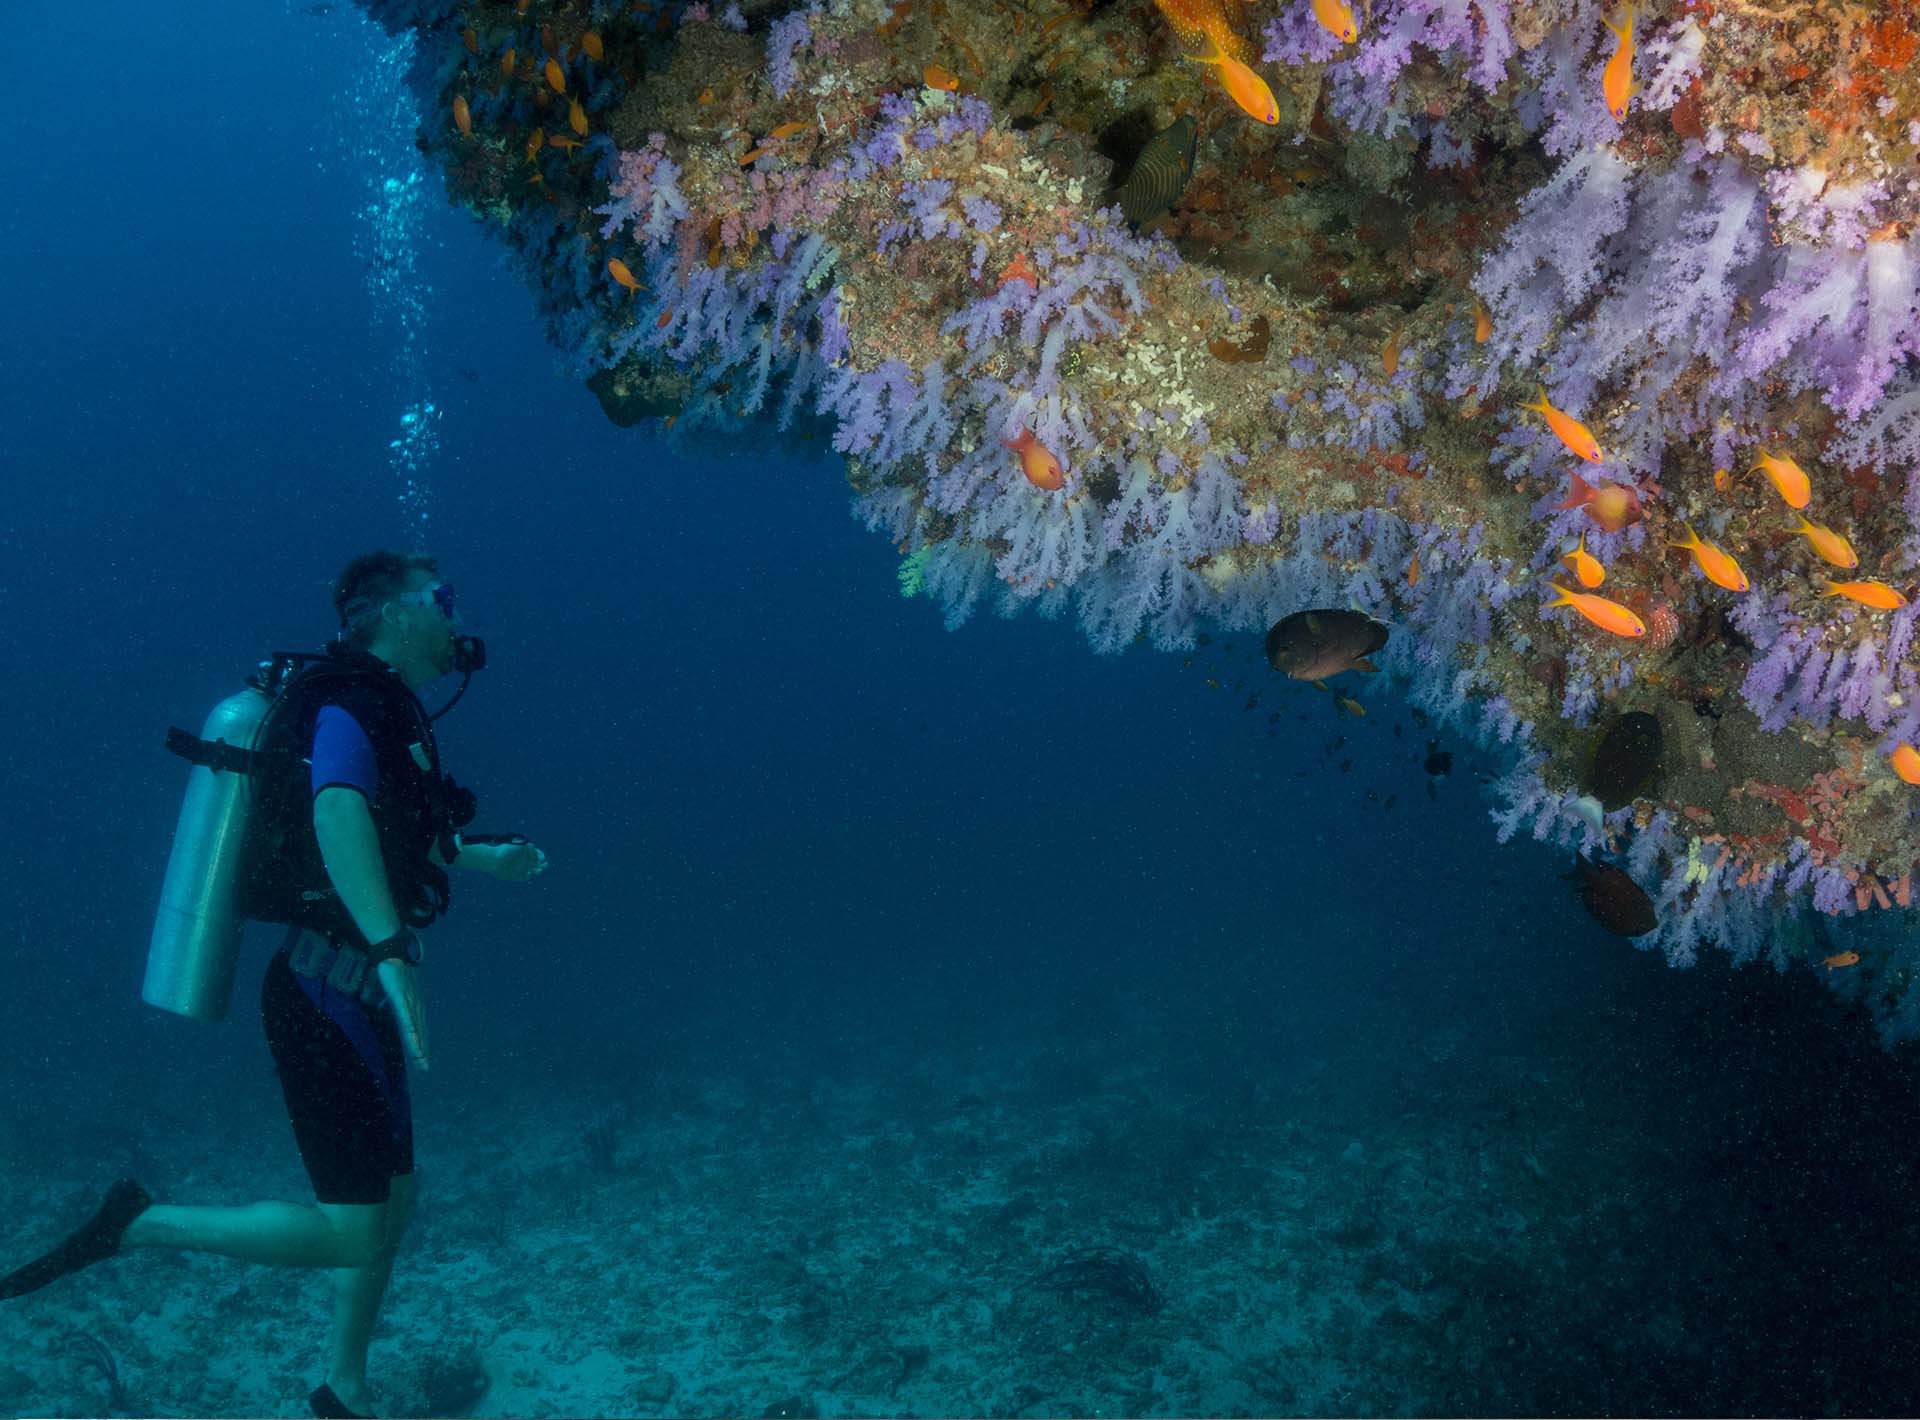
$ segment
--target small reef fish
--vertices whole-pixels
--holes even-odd
[[[1475,325],[1474,340],[1476,344],[1483,344],[1489,339],[1493,329],[1493,323],[1489,313],[1476,293],[1474,300]]]
[[[1646,626],[1639,616],[1621,603],[1590,593],[1576,593],[1555,583],[1549,583],[1557,596],[1543,607],[1543,611],[1565,606],[1570,607],[1592,624],[1613,634],[1636,639],[1646,636]]]
[[[1622,868],[1583,861],[1577,863],[1573,874],[1582,906],[1605,930],[1623,937],[1641,937],[1657,928],[1658,922],[1653,903],[1643,890]]]
[[[1797,520],[1799,525],[1793,531],[1806,537],[1813,551],[1824,561],[1843,570],[1851,570],[1858,565],[1857,555],[1846,538],[1824,526],[1812,523],[1802,515]]]
[[[1831,971],[1837,968],[1844,968],[1856,965],[1861,959],[1860,952],[1849,950],[1823,957],[1820,962]]]
[[[462,39],[464,46],[469,53],[477,55],[479,50],[479,45],[477,33],[473,27],[469,26],[462,31]]]
[[[566,83],[564,71],[556,59],[549,56],[545,63],[543,72],[547,82],[554,92],[565,95],[566,90]]]
[[[1404,326],[1396,326],[1389,335],[1382,348],[1382,362],[1385,375],[1390,378],[1397,372],[1402,340],[1404,333]]]
[[[1810,479],[1792,457],[1772,455],[1763,450],[1758,453],[1757,461],[1748,472],[1758,469],[1763,470],[1775,489],[1790,508],[1797,511],[1805,508],[1810,500]]]
[[[1344,44],[1353,42],[1358,35],[1352,8],[1343,0],[1313,0],[1313,10],[1316,20],[1330,33]]]
[[[788,121],[782,123],[771,130],[768,136],[769,141],[783,139],[794,136],[807,130],[809,124],[799,121]]]
[[[1409,588],[1416,587],[1420,581],[1421,571],[1418,550],[1412,556],[1408,565],[1406,575],[1406,583]]]
[[[1875,609],[1895,610],[1907,605],[1907,597],[1892,586],[1876,580],[1863,580],[1840,582],[1828,580],[1826,584],[1828,595],[1838,595]]]
[[[1668,546],[1690,552],[1703,575],[1714,584],[1735,592],[1746,592],[1750,588],[1749,580],[1734,558],[1716,545],[1701,539],[1689,523],[1682,523],[1686,536],[1684,541],[1669,541]]]
[[[463,136],[470,136],[472,129],[471,115],[468,103],[464,96],[456,95],[452,102],[452,116],[456,127]]]
[[[1629,101],[1639,87],[1631,76],[1635,49],[1633,35],[1634,4],[1628,0],[1622,24],[1618,26],[1603,18],[1603,22],[1620,42],[1602,74],[1602,94],[1611,115],[1617,120],[1624,120]]]
[[[1258,58],[1254,47],[1234,29],[1234,22],[1245,17],[1241,0],[1155,0],[1156,6],[1174,30],[1182,45],[1191,50],[1200,50],[1204,39],[1210,37],[1227,54],[1249,65]]]
[[[1538,412],[1544,416],[1551,431],[1578,457],[1589,462],[1600,462],[1604,457],[1597,441],[1584,424],[1552,405],[1543,386],[1535,403],[1521,405],[1522,409]]]
[[[1194,171],[1197,146],[1197,124],[1191,116],[1183,115],[1146,142],[1116,197],[1127,221],[1137,232],[1171,210],[1183,192]]]
[[[1898,776],[1904,781],[1913,785],[1920,786],[1920,753],[1912,743],[1903,741],[1889,757],[1891,765]]]
[[[1575,549],[1563,556],[1562,560],[1569,568],[1582,587],[1591,590],[1603,584],[1606,575],[1605,568],[1584,548],[1584,531]]]
[[[1265,639],[1265,650],[1271,667],[1291,679],[1318,682],[1349,670],[1371,673],[1378,670],[1367,658],[1387,644],[1389,626],[1363,613],[1344,609],[1312,609],[1291,614],[1272,625]]]
[[[526,145],[525,152],[526,157],[529,162],[537,160],[538,154],[547,141],[547,136],[543,128],[536,127],[530,135]]]
[[[569,103],[569,125],[577,135],[584,137],[588,134],[589,128],[587,116],[579,100],[575,98]]]
[[[1571,487],[1568,497],[1554,507],[1558,510],[1584,506],[1590,519],[1605,531],[1617,532],[1638,521],[1645,515],[1637,490],[1630,486],[1608,482],[1596,486],[1588,484],[1578,473],[1571,475]]]
[[[596,62],[602,61],[604,57],[604,46],[601,36],[593,30],[586,30],[581,37],[581,46],[583,50],[590,58]]]
[[[500,62],[500,69],[502,74],[509,78],[513,77],[517,55],[515,48],[509,47],[502,56]]]
[[[1033,486],[1044,491],[1057,491],[1064,486],[1065,474],[1061,463],[1051,451],[1039,443],[1030,429],[1023,428],[1013,440],[1002,439],[1001,443],[1018,454],[1023,474]]]
[[[1354,698],[1347,696],[1338,696],[1335,701],[1336,707],[1341,713],[1352,716],[1364,718],[1366,714],[1364,707]]]
[[[630,292],[637,293],[643,288],[628,266],[618,258],[610,258],[607,265],[610,276],[620,285]]]
[[[960,79],[953,71],[938,63],[929,63],[924,67],[922,77],[926,87],[949,92],[956,92],[960,86]]]
[[[1227,93],[1242,110],[1258,121],[1270,125],[1277,125],[1279,118],[1277,104],[1270,88],[1249,66],[1227,54],[1210,32],[1206,37],[1207,48],[1202,54],[1185,56],[1189,61],[1217,68],[1221,82]]]

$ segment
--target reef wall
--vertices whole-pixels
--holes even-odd
[[[448,191],[515,251],[553,343],[617,423],[656,420],[678,436],[769,423],[814,431],[843,455],[858,515],[900,550],[902,591],[935,599],[955,625],[981,605],[1074,617],[1095,649],[1188,647],[1203,629],[1253,631],[1308,605],[1363,609],[1394,627],[1379,664],[1419,708],[1511,753],[1496,830],[1620,855],[1660,922],[1640,943],[1687,965],[1702,945],[1815,969],[1873,1011],[1889,1041],[1920,1033],[1911,925],[1920,698],[1912,651],[1920,544],[1920,21],[1913,0],[1873,5],[1666,0],[1612,15],[1596,0],[1268,0],[815,0],[815,4],[365,3],[388,28],[415,31],[423,147],[444,169]],[[1610,812],[1590,790],[1598,731],[1624,711],[1656,716],[1663,735],[1655,774]]]

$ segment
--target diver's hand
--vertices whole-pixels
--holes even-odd
[[[430,1064],[423,998],[419,971],[414,965],[399,958],[390,958],[379,963],[377,969],[381,983],[396,1017],[408,1055],[422,1071],[430,1069]]]
[[[506,882],[524,882],[544,871],[548,865],[547,856],[532,842],[521,842],[482,844],[463,844],[459,861],[466,866],[469,855],[473,855],[472,868]]]

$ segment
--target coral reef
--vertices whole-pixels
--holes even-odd
[[[424,147],[444,168],[448,188],[515,251],[553,342],[618,423],[655,417],[676,433],[806,420],[844,456],[858,515],[900,549],[903,592],[935,598],[955,625],[982,605],[1075,617],[1096,650],[1189,647],[1204,628],[1256,630],[1305,605],[1356,607],[1396,628],[1378,662],[1418,706],[1513,754],[1496,825],[1591,852],[1617,848],[1660,912],[1651,945],[1682,965],[1710,942],[1741,960],[1826,961],[1800,917],[1898,913],[1920,860],[1911,789],[1889,757],[1920,734],[1911,589],[1920,555],[1920,33],[1915,0],[1857,6],[1801,0],[1656,0],[1614,15],[1598,0],[1373,0],[1343,43],[1305,0],[1013,0],[816,0],[804,5],[363,0],[386,25],[415,30]],[[1577,788],[1596,724],[1624,710],[1659,716],[1671,764],[1647,796],[1600,819]],[[1144,234],[1127,224],[1114,193],[1150,140],[1186,117],[1199,127],[1190,180]],[[1903,1017],[1913,964],[1883,931],[1838,978],[1889,1020]],[[1605,580],[1568,611],[1542,609],[1580,535]],[[1245,78],[1192,61],[1195,34],[1253,63]],[[1842,574],[1815,555],[1828,528],[1857,548],[1859,568]],[[1249,118],[1248,86],[1270,87],[1273,124]],[[1697,568],[1669,550],[1692,527]]]

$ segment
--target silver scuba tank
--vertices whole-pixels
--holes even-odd
[[[176,828],[150,944],[142,996],[151,1005],[199,1020],[216,1023],[226,1016],[245,920],[240,909],[240,878],[247,827],[255,792],[252,774],[216,768],[193,764]],[[220,702],[210,713],[201,738],[251,750],[272,700],[263,690],[250,686]]]

